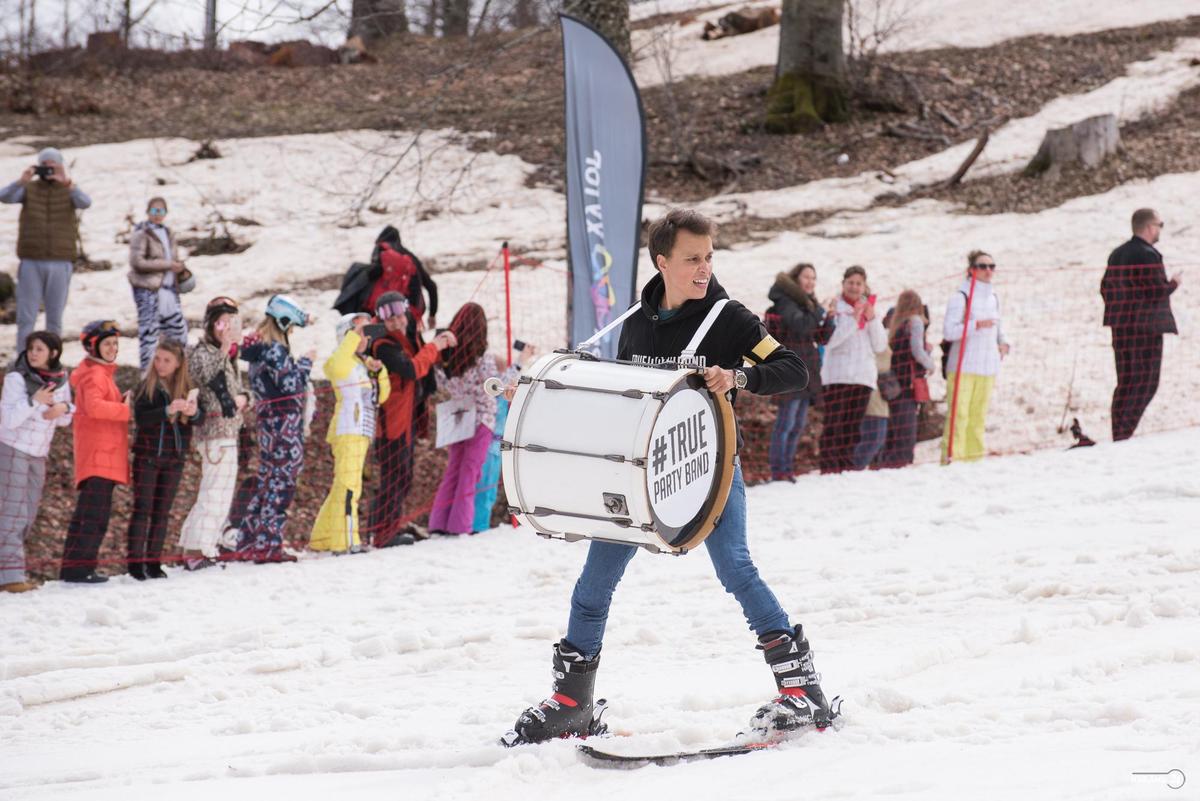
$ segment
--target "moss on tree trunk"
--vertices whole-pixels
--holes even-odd
[[[849,100],[845,85],[821,76],[794,71],[779,76],[768,92],[765,126],[768,132],[779,134],[791,134],[814,129],[825,123],[845,122],[849,116]]]

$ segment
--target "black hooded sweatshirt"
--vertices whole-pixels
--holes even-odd
[[[695,351],[699,366],[743,370],[747,377],[747,390],[762,395],[801,391],[808,385],[808,369],[802,360],[771,337],[758,317],[739,302],[730,301]],[[642,292],[640,313],[632,315],[622,326],[618,348],[618,358],[647,366],[654,366],[675,361],[689,342],[714,304],[729,297],[714,276],[710,278],[705,298],[687,301],[666,320],[662,320],[659,313],[665,289],[660,273],[648,282]]]

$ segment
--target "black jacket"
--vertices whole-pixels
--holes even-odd
[[[188,454],[193,428],[204,420],[204,408],[198,405],[197,415],[192,418],[185,418],[179,414],[173,422],[166,412],[171,400],[168,392],[159,386],[153,395],[137,394],[133,411],[136,428],[133,450],[135,457],[169,458],[182,460]]]
[[[731,300],[697,349],[697,357],[702,366],[743,369],[747,376],[747,389],[757,394],[766,395],[803,390],[808,381],[808,370],[799,357],[770,337],[760,319],[740,303]],[[634,314],[624,323],[619,340],[618,358],[650,366],[676,361],[715,302],[729,297],[715,278],[711,277],[705,299],[689,300],[667,320],[660,320],[659,311],[664,292],[662,275],[657,275],[643,288],[639,314]]]
[[[773,303],[774,313],[780,316],[783,330],[780,340],[782,345],[796,354],[804,363],[808,370],[809,378],[807,387],[796,393],[787,393],[787,397],[805,397],[816,400],[820,392],[820,358],[817,345],[828,343],[834,329],[834,318],[827,315],[814,296],[806,294],[797,282],[786,273],[779,273],[767,296]]]
[[[1176,282],[1168,281],[1160,252],[1140,237],[1135,236],[1112,252],[1101,285],[1101,294],[1105,304],[1103,325],[1136,333],[1149,334],[1177,334],[1178,330],[1170,306],[1170,296],[1178,286]]]

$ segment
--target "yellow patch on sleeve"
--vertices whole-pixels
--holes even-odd
[[[752,350],[753,355],[761,361],[765,361],[768,356],[781,346],[771,335],[766,335]]]

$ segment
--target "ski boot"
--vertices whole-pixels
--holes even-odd
[[[537,706],[528,708],[520,715],[513,728],[501,737],[501,743],[508,747],[520,744],[537,743],[556,738],[581,737],[605,734],[608,726],[600,721],[607,702],[603,699],[593,702],[593,694],[599,655],[588,661],[565,640],[553,646],[553,670],[554,678],[552,695]]]
[[[811,650],[800,625],[792,632],[772,632],[761,637],[758,648],[763,650],[765,659],[772,669],[779,693],[775,699],[759,708],[752,719],[750,726],[756,737],[769,738],[810,726],[820,730],[828,728],[840,714],[840,698],[835,698],[832,705],[825,697],[819,685],[820,677],[813,667]]]

